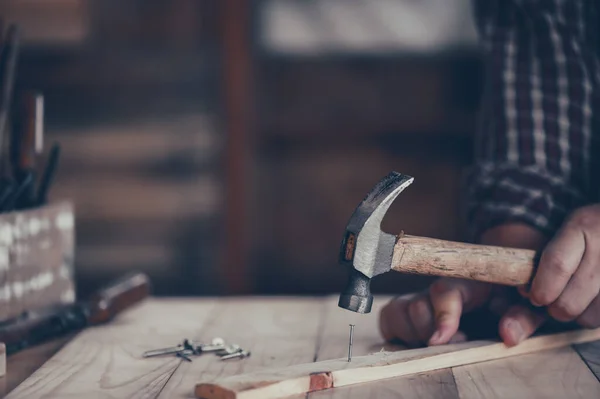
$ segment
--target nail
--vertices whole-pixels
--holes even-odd
[[[179,346],[153,350],[147,351],[143,353],[143,357],[152,357],[171,354],[175,354],[183,350],[185,348],[181,345],[177,345]]]
[[[235,344],[232,344],[216,352],[217,356],[224,356],[240,352],[242,351],[242,349],[239,345]]]
[[[348,350],[348,362],[350,362],[352,358],[352,354],[353,338],[353,334],[355,325],[354,324],[350,324],[350,332]]]
[[[245,350],[242,350],[234,353],[222,356],[221,355],[221,360],[223,361],[236,358],[242,358],[249,357],[251,353],[250,352]]]

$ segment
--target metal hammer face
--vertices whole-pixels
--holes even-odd
[[[360,313],[370,313],[373,300],[370,290],[370,281],[372,277],[390,271],[394,246],[397,240],[396,236],[381,231],[381,222],[387,211],[397,196],[413,182],[415,178],[395,172],[391,172],[378,183],[357,207],[348,222],[342,242],[339,255],[339,264],[349,268],[349,279],[346,288],[340,295],[338,306],[345,309]]]

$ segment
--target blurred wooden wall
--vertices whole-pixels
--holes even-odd
[[[461,188],[464,169],[471,160],[472,142],[479,96],[480,64],[477,55],[466,52],[433,57],[401,57],[369,58],[336,57],[312,60],[276,57],[264,60],[261,66],[261,94],[260,133],[261,200],[260,223],[270,222],[273,227],[263,238],[255,273],[259,275],[260,289],[271,292],[327,292],[342,288],[346,274],[337,264],[337,253],[345,225],[354,209],[376,182],[392,170],[415,176],[415,182],[396,200],[383,223],[383,228],[392,233],[401,232],[453,240],[464,239],[461,212]],[[374,290],[392,293],[418,289],[431,280],[392,273],[374,281]]]
[[[220,288],[216,267],[221,231],[223,140],[219,125],[220,39],[215,17],[216,1],[181,0],[176,2],[157,1],[73,0],[1,1],[0,13],[7,22],[18,22],[24,35],[17,86],[43,91],[46,102],[46,146],[57,140],[63,147],[61,164],[51,198],[70,198],[76,203],[77,235],[76,267],[79,293],[84,294],[102,283],[132,269],[147,272],[153,280],[156,294],[216,293]]]
[[[462,169],[469,163],[479,91],[480,64],[475,53],[455,51],[433,56],[389,55],[304,56],[273,54],[260,46],[260,1],[252,1],[247,15],[229,14],[248,19],[247,29],[236,29],[228,44],[223,40],[225,21],[218,1],[177,0],[26,0],[17,8],[2,0],[0,12],[35,26],[24,49],[19,75],[19,87],[32,87],[46,93],[48,141],[61,140],[64,157],[53,196],[73,198],[77,205],[77,269],[81,293],[133,267],[148,272],[154,280],[157,294],[199,294],[236,293],[229,282],[243,280],[246,292],[266,294],[316,294],[340,291],[346,276],[335,261],[343,228],[356,205],[378,180],[392,169],[415,176],[415,182],[395,203],[383,225],[387,230],[450,239],[461,239],[460,188]],[[245,134],[240,150],[249,162],[237,175],[245,188],[233,192],[243,196],[244,240],[249,246],[249,253],[243,251],[243,242],[223,241],[227,204],[238,203],[229,196],[227,166],[234,162],[225,150],[230,142],[231,115],[225,105],[228,93],[247,98],[236,106],[251,113],[236,134]],[[422,286],[427,279],[391,275],[375,282],[375,290],[397,292]],[[249,65],[247,88],[227,87],[232,61]],[[50,44],[44,37],[41,21],[48,25],[46,32],[65,25]],[[223,259],[235,260],[224,266]]]

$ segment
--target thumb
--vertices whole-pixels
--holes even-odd
[[[462,313],[479,307],[483,305],[489,297],[491,290],[491,285],[485,283],[468,280],[464,280],[445,278],[441,278],[432,284],[430,288],[430,298],[433,308],[436,328],[429,341],[429,345],[438,345],[448,343],[458,330]]]

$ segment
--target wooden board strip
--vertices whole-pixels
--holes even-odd
[[[317,390],[351,385],[463,365],[471,364],[568,346],[572,344],[600,340],[600,329],[582,330],[531,338],[514,347],[507,347],[503,344],[486,341],[478,341],[462,344],[397,352],[384,352],[353,358],[352,362],[341,359],[291,366],[286,368],[272,369],[220,379],[209,383],[198,383],[195,392],[197,397],[207,399],[250,399],[257,398],[266,399],[284,398],[292,395],[301,394]],[[439,351],[445,349],[451,352],[432,354],[433,350]]]
[[[520,356],[516,358],[502,359],[480,364],[455,367],[453,371],[461,399],[472,399],[487,398],[491,399],[512,398],[569,398],[575,399],[600,398],[600,385],[596,379],[573,349],[569,347],[565,347],[538,353]]]
[[[0,377],[2,377],[6,375],[6,347],[4,343],[0,343]]]
[[[313,361],[315,344],[324,316],[322,310],[323,298],[280,298],[276,297],[262,298],[253,297],[251,300],[247,298],[231,298],[219,300],[218,317],[203,329],[199,338],[209,340],[215,337],[220,337],[231,343],[235,343],[252,352],[250,358],[224,361],[213,355],[194,357],[192,362],[183,362],[173,375],[158,398],[187,398],[193,395],[194,389],[199,377],[204,381],[213,381],[223,377],[246,373],[267,367],[282,367]]]
[[[120,398],[142,397],[153,398],[158,395],[179,365],[181,360],[175,357],[142,358],[142,353],[147,350],[176,345],[191,333],[198,333],[205,323],[209,323],[219,310],[214,301],[166,300],[151,299],[123,313],[108,325],[86,329],[75,338],[7,396],[8,399],[23,398],[103,397]]]
[[[328,298],[325,314],[325,323],[322,330],[316,361],[331,359],[342,358],[347,355],[348,346],[349,324],[355,324],[353,343],[353,356],[360,356],[383,350],[397,350],[403,348],[384,343],[378,328],[378,319],[381,307],[387,303],[390,298],[382,297],[377,297],[371,313],[363,315],[350,312],[337,306],[338,296]],[[400,397],[404,399],[429,398],[442,398],[449,399],[458,398],[458,392],[450,369],[444,369],[421,375],[391,379],[374,384],[362,384],[343,387],[332,390],[325,390],[308,393],[308,399],[343,399],[351,397],[358,398],[395,398]],[[448,350],[442,347],[441,351]]]
[[[593,342],[575,345],[574,344],[574,348],[578,353],[598,380],[600,383],[600,341],[598,342]]]
[[[384,399],[411,399],[416,398],[421,399],[425,398],[434,399],[451,399],[459,397],[452,373],[447,370],[442,370],[411,377],[402,377],[381,381],[375,384],[361,384],[319,391],[310,393],[308,397],[312,399],[342,399],[355,398]]]

